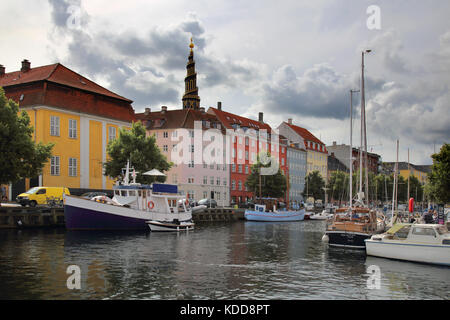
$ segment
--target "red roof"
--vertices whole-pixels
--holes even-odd
[[[227,112],[211,107],[208,109],[208,113],[213,112],[225,127],[229,129],[233,129],[232,125],[235,124],[239,125],[241,127],[246,127],[251,128],[257,130],[264,129],[268,132],[272,131],[271,127],[266,123],[262,123],[256,120],[254,120],[237,115]]]
[[[131,103],[133,101],[116,94],[88,79],[73,71],[59,63],[50,65],[37,67],[32,68],[26,72],[18,71],[6,73],[2,76],[0,76],[0,86],[5,87],[40,81],[48,81],[83,90],[118,99]]]
[[[283,122],[291,128],[306,141],[311,141],[323,146],[323,150],[325,150],[321,152],[326,152],[326,147],[324,143],[317,138],[310,132],[306,129],[292,124],[287,123],[289,122]],[[305,147],[312,150],[321,151],[316,148],[316,149],[308,147],[308,146],[305,142]]]

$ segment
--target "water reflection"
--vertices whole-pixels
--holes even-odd
[[[320,241],[326,225],[320,221],[308,221],[289,223],[239,222],[230,223],[212,223],[198,224],[193,232],[181,233],[121,232],[77,232],[58,229],[48,230],[0,230],[0,298],[7,299],[381,299],[448,299],[450,284],[448,268],[423,265],[366,257],[364,251],[329,248]],[[66,272],[68,265],[78,265],[81,270],[81,290],[69,290],[65,284],[69,276]],[[378,291],[367,288],[367,268],[371,265],[379,265],[382,274],[381,287]]]

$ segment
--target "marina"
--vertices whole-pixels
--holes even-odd
[[[196,223],[194,232],[170,233],[160,233],[133,231],[112,232],[108,231],[89,232],[83,231],[71,231],[60,228],[1,230],[0,239],[0,299],[6,299],[169,299],[327,299],[430,299],[449,300],[450,284],[449,268],[445,267],[393,260],[367,256],[364,251],[329,247],[321,242],[326,221],[276,222],[253,222],[240,220],[228,223]],[[66,272],[69,265],[78,265],[81,270],[81,289],[69,290],[66,285],[69,276]],[[368,289],[367,282],[370,276],[368,268],[374,265],[380,267],[380,289]]]

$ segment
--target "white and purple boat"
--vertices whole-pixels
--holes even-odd
[[[64,195],[64,208],[66,228],[70,230],[145,230],[152,229],[148,221],[156,221],[163,225],[168,225],[171,230],[177,230],[176,225],[184,226],[188,225],[193,228],[192,217],[192,211],[186,202],[178,202],[186,196],[179,194],[177,185],[154,183],[151,185],[143,185],[135,182],[135,175],[132,183],[128,183],[129,167],[128,163],[123,184],[114,186],[114,197],[110,199],[106,197],[96,197],[92,200],[70,195]]]

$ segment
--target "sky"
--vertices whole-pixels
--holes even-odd
[[[373,50],[364,56],[365,90],[368,150],[381,155],[383,161],[396,161],[396,139],[400,140],[399,161],[407,161],[408,149],[410,162],[414,164],[432,164],[431,154],[450,141],[450,2],[446,0],[421,1],[413,0],[378,1],[372,0],[281,0],[277,1],[193,0],[130,0],[126,1],[88,0],[2,0],[0,31],[0,62],[8,72],[19,70],[22,59],[28,59],[33,67],[59,62],[105,87],[131,100],[137,114],[147,107],[157,111],[164,105],[171,109],[181,108],[190,38],[195,42],[194,54],[201,107],[216,107],[219,100],[224,110],[257,120],[259,111],[264,113],[264,120],[274,128],[291,117],[295,124],[308,129],[325,144],[350,144],[350,90],[360,90],[362,50]],[[359,144],[360,93],[353,95],[353,142]]]

